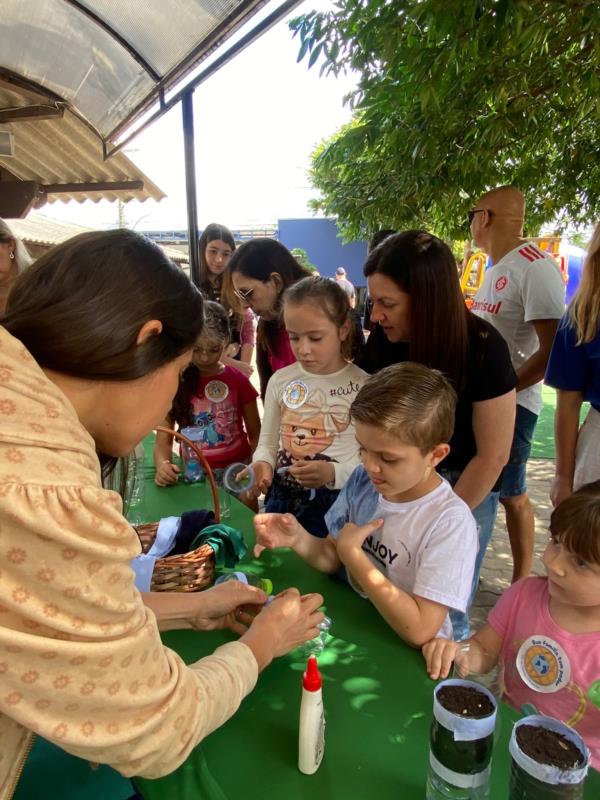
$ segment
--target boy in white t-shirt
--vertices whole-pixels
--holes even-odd
[[[331,574],[345,566],[351,586],[370,599],[387,622],[407,643],[419,648],[434,635],[452,631],[448,609],[467,610],[477,548],[476,525],[468,507],[434,469],[448,453],[454,422],[456,394],[442,373],[414,363],[406,362],[382,369],[362,386],[351,408],[362,464],[356,467],[325,518],[330,536],[322,540],[310,535],[291,514],[257,514],[255,520],[257,557],[264,548],[290,547],[315,568]]]

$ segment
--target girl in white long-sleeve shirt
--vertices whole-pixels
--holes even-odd
[[[283,319],[297,362],[276,372],[269,381],[265,399],[265,412],[259,443],[253,457],[257,493],[267,491],[265,509],[270,512],[292,512],[306,529],[316,536],[327,536],[324,516],[355,466],[359,463],[358,448],[348,409],[368,374],[350,362],[352,324],[348,297],[338,284],[326,278],[311,277],[301,280],[287,290],[283,299]]]

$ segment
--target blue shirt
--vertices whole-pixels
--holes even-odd
[[[545,381],[548,385],[560,390],[581,392],[584,400],[589,401],[596,410],[600,412],[600,329],[592,341],[576,346],[576,332],[566,313],[561,321],[555,337],[546,371]]]
[[[340,492],[334,503],[325,515],[325,521],[329,534],[336,538],[342,528],[348,521],[358,525],[363,525],[377,518],[377,510],[379,494],[374,487],[362,465],[358,465],[352,472]]]

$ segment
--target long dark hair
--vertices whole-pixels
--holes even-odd
[[[232,253],[236,250],[235,241],[231,232],[227,227],[217,223],[210,223],[204,229],[198,240],[198,246],[200,273],[200,288],[208,299],[219,301],[220,280],[217,294],[210,280],[210,271],[206,259],[205,253],[207,246],[210,242],[219,240],[224,242],[231,247]]]
[[[181,376],[179,386],[169,413],[169,418],[172,423],[177,423],[180,429],[191,424],[190,401],[193,395],[197,392],[200,377],[200,373],[195,363],[190,363]],[[230,333],[228,314],[225,308],[220,304],[213,301],[204,301],[204,325],[200,339],[212,340],[220,343],[225,347],[229,341]]]
[[[10,294],[5,314],[1,321],[5,328],[25,345],[40,366],[74,377],[90,380],[130,381],[144,376],[172,361],[191,348],[203,328],[202,296],[181,270],[165,256],[162,250],[148,239],[132,231],[121,229],[81,234],[57,246],[45,254],[16,279]],[[142,326],[151,319],[161,320],[162,332],[139,345],[136,340]],[[101,462],[110,470],[115,460],[101,458]]]
[[[363,270],[365,278],[379,273],[392,280],[401,291],[410,295],[411,305],[409,360],[437,369],[446,375],[459,393],[464,387],[467,376],[471,331],[480,329],[479,321],[466,307],[460,288],[455,259],[450,249],[441,239],[424,231],[415,230],[389,235],[370,253]]]
[[[233,255],[229,265],[229,271],[231,275],[237,272],[249,278],[266,283],[271,277],[272,273],[279,275],[281,282],[281,290],[278,297],[276,312],[280,310],[282,293],[289,286],[303,278],[309,277],[311,273],[303,267],[299,263],[285,246],[276,240],[266,238],[251,240],[242,244]],[[281,323],[278,318],[271,320],[260,319],[257,328],[257,341],[266,351],[271,351],[281,328]]]

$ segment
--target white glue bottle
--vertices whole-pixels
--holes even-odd
[[[318,669],[316,656],[310,655],[307,662],[307,668],[303,675],[303,686],[300,712],[298,768],[304,774],[314,774],[320,765],[324,751],[324,728],[325,724],[322,694],[322,677]]]

